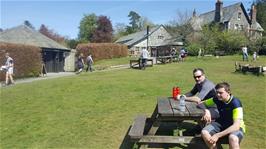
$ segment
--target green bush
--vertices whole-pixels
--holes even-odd
[[[41,60],[42,62],[41,50],[40,48],[33,46],[26,45],[20,44],[15,44],[0,42],[0,61],[1,65],[4,65],[6,60],[5,55],[5,54],[7,51],[14,60],[14,74],[15,78],[28,77],[39,76],[39,74],[41,70]],[[5,78],[5,74],[6,73],[2,72],[0,74],[0,80],[4,80]]]
[[[190,43],[192,44],[188,45],[187,50],[188,50],[188,54],[192,56],[197,56],[198,54],[199,49],[202,49],[200,44],[194,43]]]

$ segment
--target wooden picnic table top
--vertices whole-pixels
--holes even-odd
[[[195,120],[199,119],[203,116],[204,112],[204,110],[197,108],[197,104],[194,102],[192,102],[186,101],[186,107],[184,112],[183,112],[178,109],[179,101],[177,100],[175,100],[171,97],[158,97],[158,115],[163,118],[166,117],[171,117],[174,119],[195,119]]]

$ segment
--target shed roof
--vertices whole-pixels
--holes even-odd
[[[21,44],[36,46],[42,48],[52,49],[63,50],[71,50],[61,45],[55,41],[49,38],[37,31],[28,27],[29,26],[23,25],[21,25],[10,29],[4,30],[4,31],[0,33],[0,42],[16,43]]]

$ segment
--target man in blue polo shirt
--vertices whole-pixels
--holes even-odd
[[[229,135],[229,143],[230,149],[239,149],[240,147],[240,142],[242,139],[244,135],[245,129],[245,127],[243,119],[243,112],[242,105],[239,99],[238,99],[232,95],[230,90],[230,86],[227,82],[223,82],[218,84],[215,86],[217,96],[211,99],[205,100],[200,106],[199,104],[200,107],[205,108],[216,104],[220,115],[219,119],[218,117],[214,122],[211,122],[211,120],[210,116],[206,114],[203,116],[203,120],[207,121],[210,124],[203,128],[201,134],[205,142],[210,149],[212,149],[216,148],[216,144],[219,138]],[[208,113],[208,109],[205,109],[205,113]]]

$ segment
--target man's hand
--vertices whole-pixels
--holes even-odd
[[[217,133],[215,134],[209,138],[208,142],[212,144],[214,144],[218,141],[219,137],[219,135]]]
[[[203,117],[202,118],[203,121],[206,121],[207,124],[211,122],[211,115],[209,110],[207,109],[205,109],[205,113]]]

